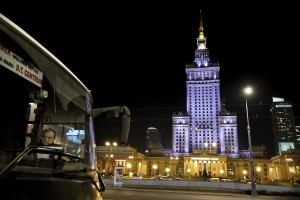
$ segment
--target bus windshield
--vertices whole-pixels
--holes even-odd
[[[121,144],[126,146],[130,125],[130,110],[124,106],[116,106],[101,108],[93,108],[93,100],[90,92],[86,87],[64,64],[21,28],[0,13],[0,83],[2,103],[0,118],[0,186],[4,196],[8,196],[12,199],[102,199],[102,194],[105,190],[105,185],[97,166],[96,147],[94,125],[94,118],[104,112],[109,116],[117,117],[122,113],[123,119],[121,134]]]
[[[13,24],[12,26],[7,25],[10,21],[1,15],[0,28],[0,64],[2,103],[0,123],[0,170],[2,170],[14,161],[16,157],[22,155],[18,161],[13,165],[24,166],[47,167],[55,169],[59,168],[64,169],[65,163],[70,162],[82,163],[86,167],[95,169],[94,135],[93,120],[91,113],[92,109],[92,98],[89,91],[74,74],[49,52],[36,41]],[[43,130],[51,129],[55,130],[54,143],[50,145],[42,145]]]

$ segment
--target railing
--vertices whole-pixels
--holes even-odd
[[[177,180],[153,180],[133,179],[123,179],[123,186],[135,186],[160,187],[175,187],[206,188],[215,188],[232,190],[251,191],[251,184],[242,183],[234,182],[219,182],[199,181]],[[267,185],[263,185],[257,184],[256,187],[257,191],[265,193],[290,193],[288,194],[294,193],[300,195],[300,185],[298,186],[289,186]],[[113,185],[113,179],[104,179],[105,184],[108,185]]]

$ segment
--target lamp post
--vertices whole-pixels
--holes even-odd
[[[257,167],[256,170],[258,174],[258,177],[257,175],[259,182],[261,178],[260,179],[260,175],[261,167]]]
[[[292,183],[296,180],[297,174],[297,169],[299,169],[299,166],[295,166],[294,160],[291,158],[286,158],[287,163],[288,161],[288,166],[289,172],[288,179],[290,178]]]
[[[108,141],[105,143],[105,146],[110,147],[110,155],[107,155],[108,158],[109,156],[109,168],[108,173],[110,174],[112,170],[111,171],[112,166],[111,162],[111,158],[113,158],[114,154],[113,156],[112,152],[114,145],[116,148],[117,144],[116,142],[112,142],[112,143]]]
[[[243,170],[243,173],[244,177],[243,177],[246,182],[246,180],[247,170]]]
[[[155,177],[156,175],[156,171],[158,168],[158,166],[157,165],[153,165],[154,175]]]
[[[106,154],[106,158],[108,158],[109,166],[108,165],[107,175],[110,175],[111,171],[111,158],[115,157],[114,156],[113,154]]]
[[[169,176],[170,168],[167,167],[165,170],[166,171],[166,175]]]
[[[126,165],[128,172],[130,178],[131,176],[132,178],[133,174],[131,171],[132,166],[131,163],[127,163]]]
[[[220,170],[221,177],[223,177],[224,171],[225,170],[221,169]]]
[[[290,182],[294,183],[295,179],[295,169],[296,168],[293,167],[289,168],[289,170],[292,175],[292,181]]]
[[[191,169],[187,169],[188,177],[189,182],[190,181],[190,177]]]
[[[187,169],[188,177],[188,187],[190,184],[190,177],[191,169],[189,168]]]
[[[295,177],[298,181],[299,179],[299,174],[298,176],[299,172],[298,174],[299,170],[299,166],[296,166],[295,169]]]
[[[251,178],[251,195],[253,196],[257,196],[256,186],[255,183],[254,170],[254,166],[252,154],[252,150],[251,135],[249,122],[248,109],[247,99],[247,95],[250,95],[252,92],[252,88],[250,87],[246,87],[244,91],[246,94],[246,101],[245,101],[246,106],[247,124],[248,139],[249,153],[250,164]]]

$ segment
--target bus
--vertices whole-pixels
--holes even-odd
[[[130,110],[125,106],[116,106],[101,108],[93,108],[93,99],[89,90],[63,63],[20,27],[0,13],[0,82],[2,103],[0,118],[0,186],[2,199],[21,199],[42,200],[54,199],[58,200],[77,199],[89,199],[101,200],[105,189],[105,185],[98,170],[97,165],[94,119],[97,115],[105,113],[109,116],[123,115],[123,121],[120,142],[126,145],[130,124]],[[48,127],[56,131],[55,145],[40,145],[42,131]]]

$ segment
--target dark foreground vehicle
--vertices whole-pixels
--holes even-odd
[[[96,115],[106,112],[119,113],[123,115],[123,126],[121,138],[121,143],[126,143],[129,131],[130,115],[129,110],[123,106],[118,106],[94,109],[92,103],[93,99],[89,91],[85,86],[67,67],[23,30],[0,13],[0,81],[2,104],[0,118],[0,183],[1,199],[43,200],[52,199],[58,200],[79,199],[97,200],[102,199],[102,193],[106,189],[97,168],[95,148],[94,123],[93,119]],[[56,131],[55,144],[48,146],[40,145],[42,131],[47,128],[51,128]]]

